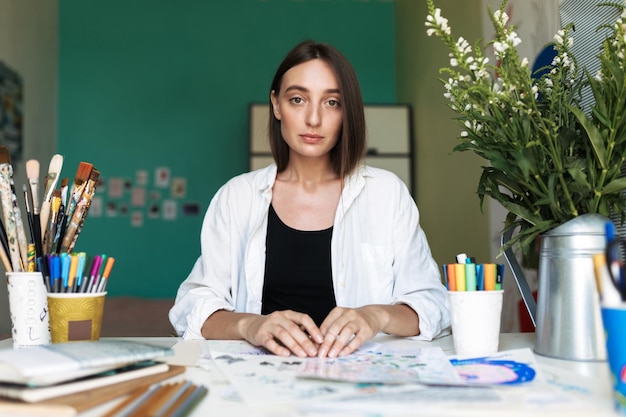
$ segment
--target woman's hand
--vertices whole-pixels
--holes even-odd
[[[264,347],[273,353],[280,356],[288,356],[293,354],[299,357],[318,356],[318,346],[324,341],[322,333],[308,314],[286,310],[284,311],[277,311],[265,316],[259,315],[250,315],[239,323],[241,333],[245,339],[254,345]]]
[[[395,305],[369,305],[358,308],[349,308],[335,307],[328,315],[319,328],[324,335],[323,343],[318,348],[318,357],[334,357],[347,355],[355,351],[366,341],[377,335],[380,331],[399,336],[413,336],[419,334],[419,319],[417,315],[409,306],[402,304]]]
[[[366,341],[374,337],[384,327],[379,317],[376,316],[373,306],[367,306],[355,309],[349,308],[335,307],[328,315],[320,327],[321,332],[325,335],[323,342],[318,350],[318,357],[334,357],[347,355],[353,352]]]

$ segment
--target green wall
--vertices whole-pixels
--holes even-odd
[[[484,213],[481,213],[476,190],[481,173],[481,160],[472,153],[450,153],[461,130],[453,119],[455,115],[447,106],[443,86],[437,80],[442,76],[438,69],[448,64],[448,53],[440,39],[427,37],[424,24],[427,13],[426,1],[396,0],[397,66],[397,97],[400,102],[412,103],[414,112],[416,173],[416,199],[421,215],[421,223],[428,237],[434,257],[439,264],[452,262],[456,253],[465,252],[483,262],[493,261],[489,248],[489,204],[485,200]],[[481,14],[482,0],[435,0],[435,4],[442,9],[442,14],[448,19],[454,35],[472,40],[482,38]]]
[[[90,253],[106,253],[117,258],[108,288],[110,295],[128,295],[158,298],[173,297],[180,283],[187,275],[199,253],[199,233],[204,212],[215,191],[229,178],[248,169],[248,103],[266,100],[272,75],[282,56],[298,41],[309,38],[334,44],[352,61],[360,80],[365,101],[371,103],[396,103],[395,3],[386,1],[319,0],[222,0],[218,1],[112,0],[95,2],[80,0],[59,0],[59,99],[58,150],[65,158],[62,175],[72,181],[80,161],[92,162],[101,172],[105,182],[97,190],[104,206],[113,203],[118,207],[113,218],[106,214],[89,216],[75,248]],[[157,187],[153,173],[162,166],[169,169],[171,178],[186,178],[186,192],[183,197],[171,197],[170,187]],[[178,213],[176,220],[150,217],[150,205],[159,207],[164,200],[173,200]],[[119,197],[110,197],[110,179],[123,180],[128,186]],[[144,189],[146,201],[144,206],[132,207],[131,188]],[[195,204],[199,207],[198,215],[181,215],[182,206]],[[143,215],[142,227],[132,227],[133,212]],[[137,172],[148,173],[148,182],[142,186]],[[424,217],[428,224],[435,220],[426,210]],[[126,205],[128,212],[119,211]]]

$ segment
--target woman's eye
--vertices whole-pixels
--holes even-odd
[[[299,104],[302,103],[302,98],[298,97],[294,97],[289,100],[295,104]]]
[[[338,107],[340,105],[339,101],[335,100],[329,100],[328,103],[331,107]]]

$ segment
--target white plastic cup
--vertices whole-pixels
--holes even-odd
[[[454,347],[457,355],[481,357],[493,354],[498,351],[503,294],[503,290],[485,290],[483,291],[449,291],[451,310],[451,322]]]
[[[47,300],[47,292],[41,272],[6,272],[7,279],[10,315],[11,319],[13,348],[24,348],[36,346],[47,345],[51,342],[50,336],[49,315]]]

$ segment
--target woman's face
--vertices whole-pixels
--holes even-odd
[[[330,66],[324,61],[320,59],[314,59],[293,67],[284,74],[279,92],[272,91],[271,96],[275,117],[281,121],[281,131],[283,138],[290,148],[290,155],[306,158],[328,157],[328,153],[337,143],[342,126],[343,114],[341,96],[336,76]]]

